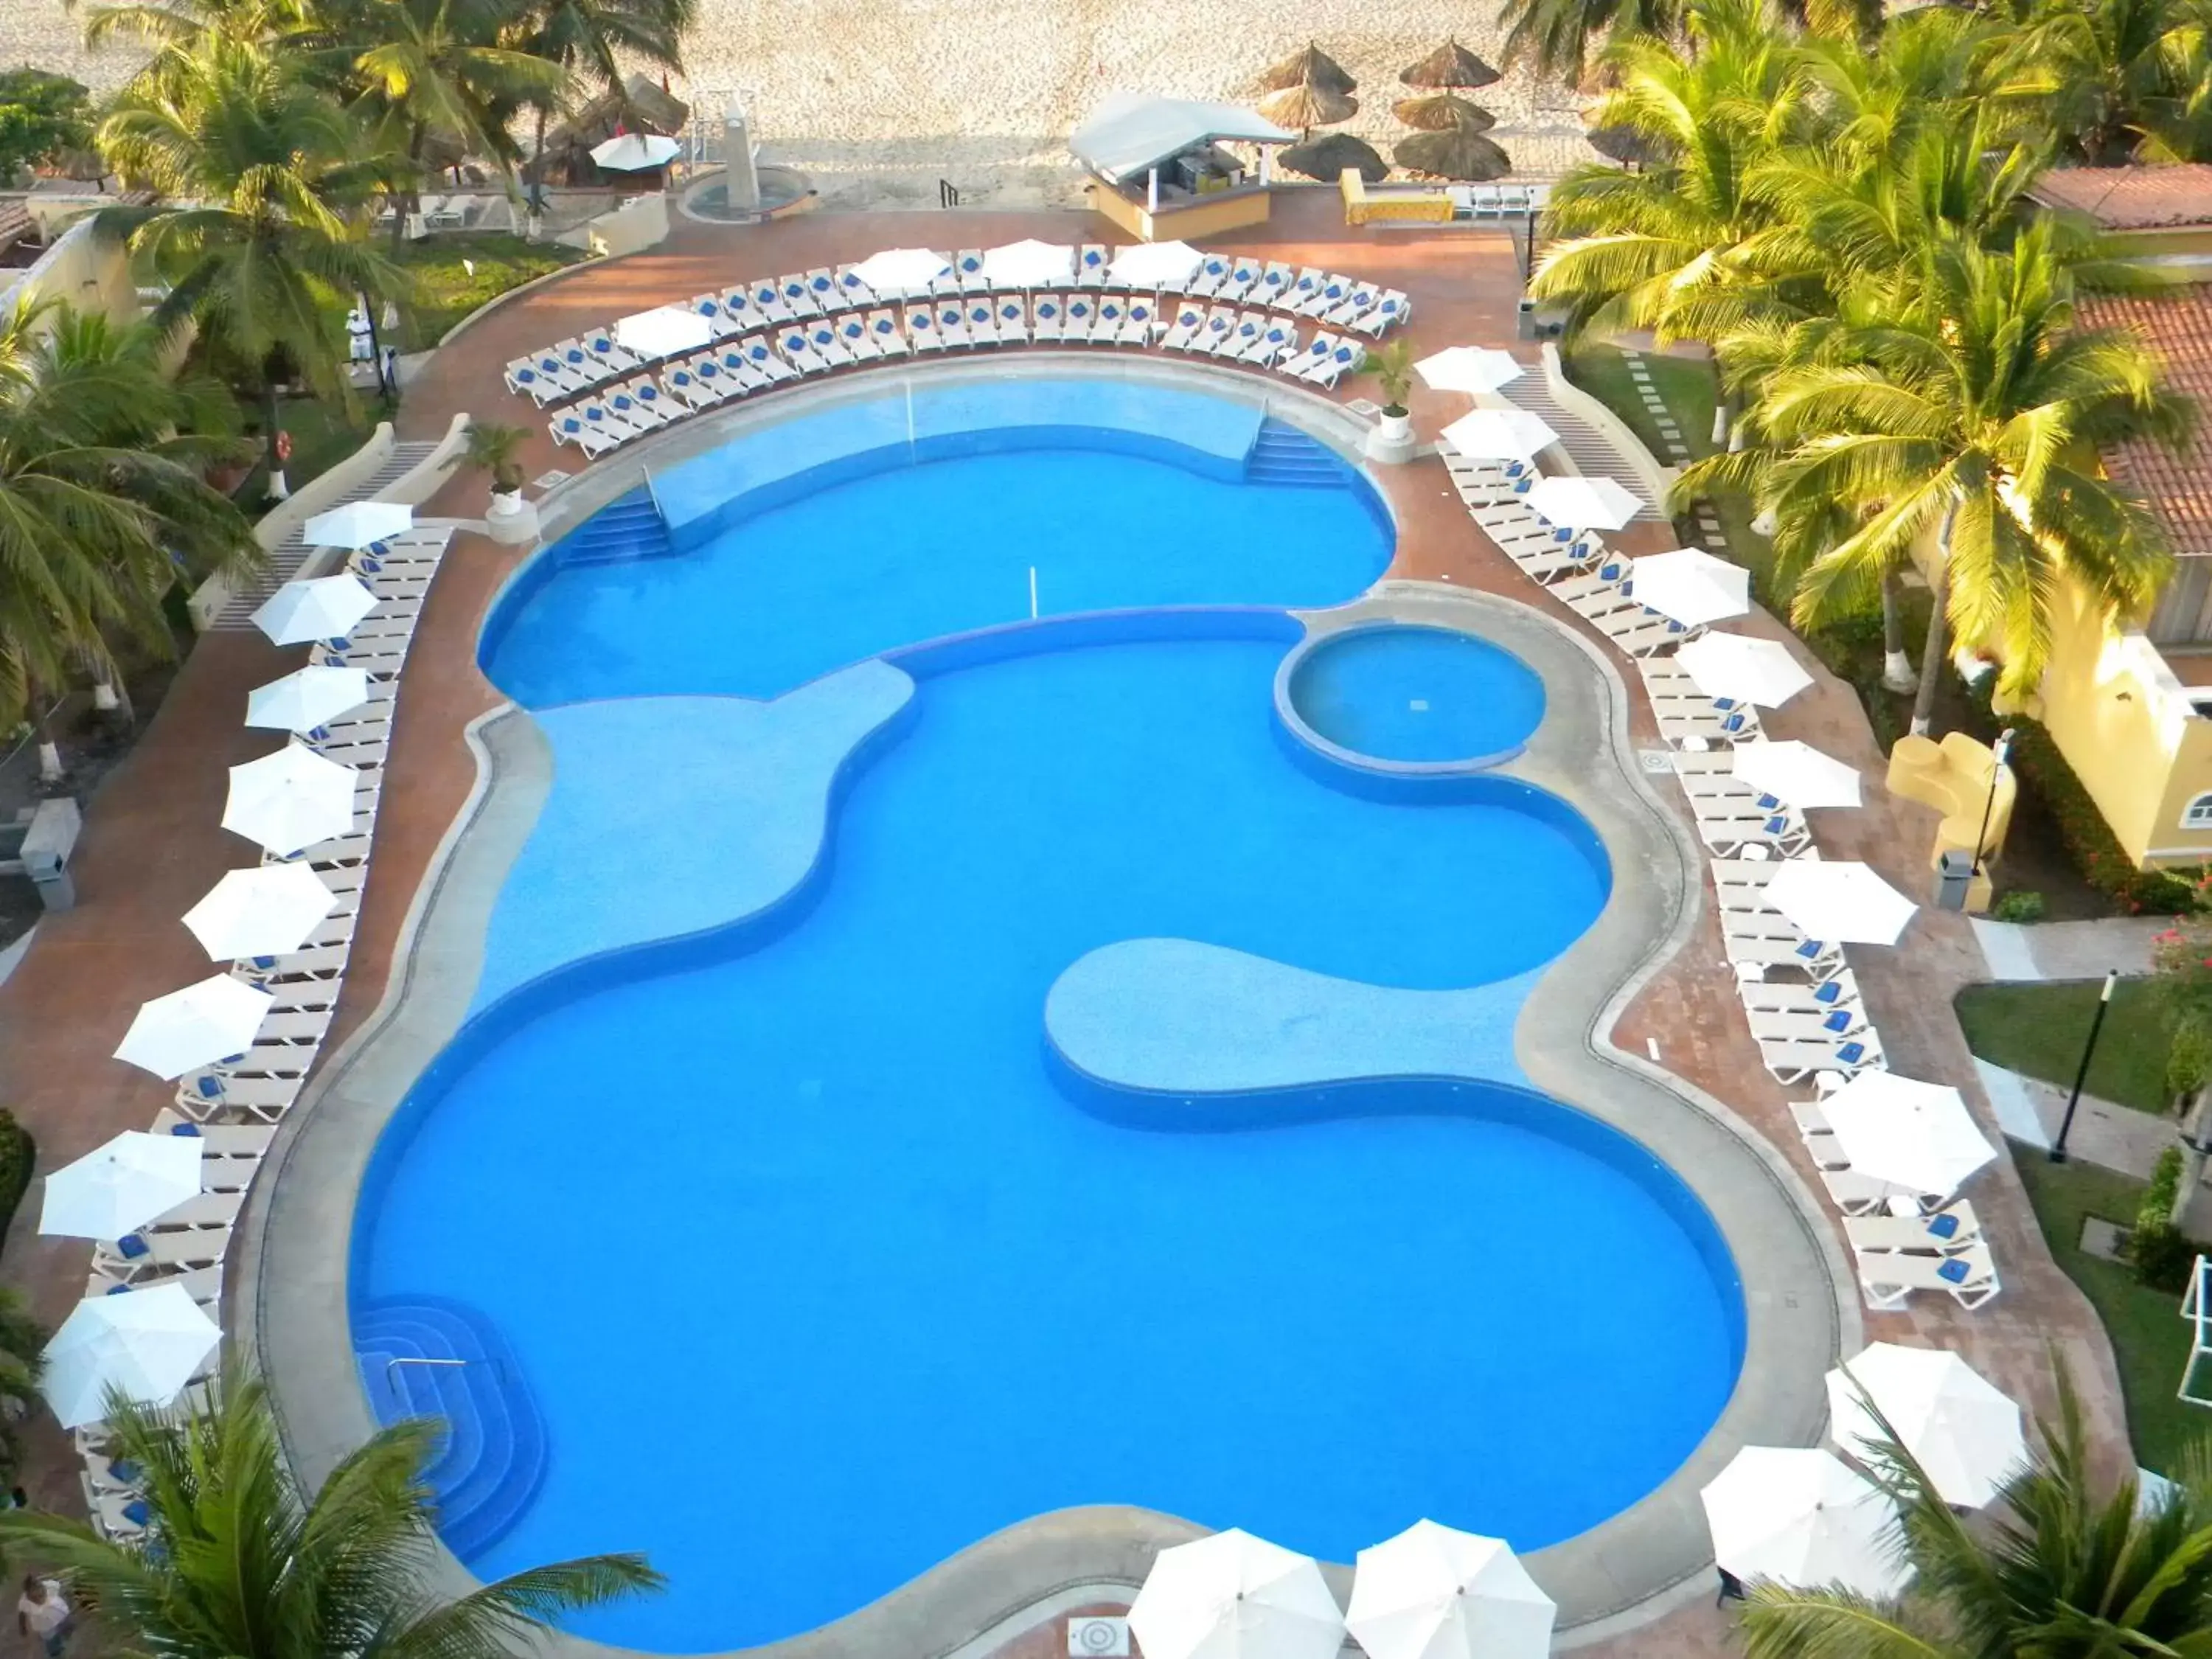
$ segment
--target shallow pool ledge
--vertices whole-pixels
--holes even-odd
[[[634,698],[562,705],[532,714],[552,755],[553,785],[538,823],[506,881],[493,914],[473,1009],[478,1012],[519,987],[582,959],[728,927],[767,912],[799,890],[818,865],[830,830],[838,780],[857,754],[907,710],[915,693],[910,676],[873,659],[824,677],[769,702],[719,696]],[[626,897],[619,908],[562,904],[559,893],[578,881],[619,883]]]
[[[1466,990],[1408,990],[1334,978],[1221,946],[1183,939],[1148,938],[1116,942],[1085,954],[1061,974],[1047,995],[1044,1014],[1047,1036],[1056,1055],[1081,1075],[1113,1088],[1169,1095],[1285,1091],[1384,1078],[1445,1077],[1528,1086],[1514,1056],[1515,1020],[1541,969]]]

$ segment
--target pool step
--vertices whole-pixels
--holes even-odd
[[[444,1429],[424,1476],[438,1498],[441,1534],[465,1562],[495,1544],[522,1517],[544,1481],[550,1455],[543,1420],[511,1352],[489,1322],[462,1303],[425,1297],[368,1303],[354,1310],[353,1334],[357,1368],[378,1422],[386,1425],[411,1418],[441,1419]]]
[[[1247,481],[1271,484],[1322,488],[1344,488],[1349,475],[1342,461],[1323,444],[1297,428],[1272,419],[1265,419],[1246,459]]]
[[[648,491],[641,487],[618,499],[562,540],[559,558],[562,566],[599,565],[673,556],[675,550],[658,507]]]

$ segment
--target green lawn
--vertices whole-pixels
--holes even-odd
[[[383,416],[382,405],[372,396],[357,394],[353,414],[336,401],[317,398],[287,398],[279,405],[282,428],[292,439],[293,453],[285,470],[288,486],[295,490],[355,453],[365,443]],[[258,447],[255,468],[233,495],[250,510],[265,497],[266,472],[258,458],[260,410],[258,400],[241,408],[241,419]]]
[[[2183,1403],[2175,1395],[2190,1350],[2190,1328],[2179,1316],[2179,1296],[2139,1285],[2125,1267],[2087,1255],[2079,1247],[2082,1219],[2091,1215],[2131,1224],[2144,1183],[2083,1163],[2053,1165],[2039,1150],[2014,1146],[2014,1158],[2054,1257],[2095,1307],[2113,1346],[2124,1389],[2133,1446],[2139,1462],[2164,1474],[2180,1474],[2182,1448],[2212,1428],[2212,1411]]]
[[[2094,1011],[2101,981],[1972,986],[1959,994],[1955,1009],[1972,1052],[1990,1062],[2065,1087],[2071,1085]],[[2162,1114],[2170,1107],[2164,1080],[2171,1038],[2150,980],[2122,980],[2104,1026],[2085,1088],[2092,1095],[2148,1113]]]
[[[418,285],[415,300],[403,309],[401,349],[410,351],[428,349],[465,315],[510,289],[581,260],[582,252],[549,242],[532,243],[509,234],[443,234],[406,244],[398,259]]]

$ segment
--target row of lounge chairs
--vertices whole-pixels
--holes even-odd
[[[1185,298],[1269,313],[1352,337],[1376,337],[1411,315],[1406,295],[1321,270],[1222,255],[1208,256],[1188,283],[1134,288],[1111,279],[1107,249],[1097,244],[1081,249],[1073,280],[1034,289],[994,289],[981,274],[980,252],[963,252],[953,269],[923,294],[878,293],[860,279],[853,265],[820,270],[695,296],[685,307],[707,319],[715,345],[764,330],[775,339],[794,326],[809,337],[823,323],[834,338],[849,337],[841,323],[860,313],[867,331],[902,305],[909,319],[919,311],[941,327],[942,311],[918,301],[954,302],[964,324],[976,301],[994,312],[1008,303],[1072,321],[1085,314],[1103,323],[1108,301],[1123,323],[1133,304],[1141,303],[1156,320]],[[506,365],[506,384],[543,406],[603,387],[658,362],[623,349],[612,325],[587,331]],[[1055,337],[1025,319],[1027,337]]]
[[[423,600],[450,540],[450,530],[424,527],[353,555],[349,566],[380,601],[345,641],[319,643],[311,653],[314,663],[362,665],[368,671],[371,698],[341,719],[295,740],[356,770],[356,817],[349,834],[283,858],[264,854],[264,863],[301,862],[312,867],[336,896],[331,914],[297,951],[234,963],[234,975],[270,994],[274,1004],[249,1049],[179,1081],[173,1104],[156,1115],[152,1132],[196,1139],[203,1150],[201,1195],[127,1237],[95,1245],[87,1295],[112,1294],[155,1282],[178,1282],[213,1316],[219,1315],[227,1250],[236,1219],[283,1116],[295,1101],[329,1030],[350,949],[369,852],[398,678]],[[143,1532],[146,1510],[135,1486],[139,1472],[111,1460],[105,1431],[96,1424],[76,1431],[88,1512],[110,1537],[131,1538]],[[187,1393],[204,1405],[213,1382],[212,1363]]]
[[[1538,475],[1534,466],[1444,454],[1446,471],[1470,516],[1514,564],[1628,655],[1640,673],[1710,860],[1725,949],[1762,1063],[1784,1086],[1810,1088],[1814,1100],[1797,1103],[1802,1129],[1820,1097],[1842,1086],[1855,1072],[1887,1066],[1882,1043],[1838,945],[1810,938],[1765,899],[1764,888],[1784,860],[1820,856],[1802,811],[1736,779],[1730,750],[1763,736],[1755,708],[1705,695],[1672,656],[1675,647],[1703,630],[1678,624],[1636,601],[1627,562],[1596,537],[1548,523],[1525,501]],[[1942,1209],[1948,1194],[1906,1194],[1850,1169],[1832,1135],[1812,1150],[1824,1185],[1842,1212],[1869,1304],[1894,1308],[1917,1291],[1942,1291],[1972,1309],[1997,1294],[1996,1268],[1966,1205]]]
[[[557,443],[575,443],[591,459],[690,415],[799,380],[892,359],[1014,345],[1097,345],[1160,348],[1273,371],[1327,390],[1364,358],[1364,345],[1322,330],[1302,339],[1297,323],[1272,313],[1184,301],[1164,309],[1144,296],[1049,292],[1030,298],[1001,294],[857,311],[734,339],[617,381],[592,383],[599,389],[550,415],[548,428]],[[520,392],[554,383],[543,374],[528,386],[508,384]]]

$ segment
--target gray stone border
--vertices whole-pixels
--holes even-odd
[[[1605,1040],[1616,1016],[1686,940],[1696,921],[1698,849],[1648,788],[1628,739],[1626,691],[1614,667],[1588,642],[1523,605],[1446,586],[1384,581],[1358,603],[1303,617],[1316,635],[1394,618],[1482,633],[1522,656],[1546,678],[1547,718],[1523,754],[1495,769],[1558,793],[1589,819],[1614,862],[1614,891],[1596,924],[1547,970],[1516,1030],[1516,1055],[1534,1084],[1642,1140],[1704,1200],[1736,1257],[1745,1295],[1746,1358],[1734,1396],[1698,1449],[1658,1491],[1596,1528],[1527,1558],[1562,1610],[1559,1647],[1571,1648],[1642,1624],[1703,1589],[1711,1559],[1696,1492],[1744,1443],[1813,1444],[1825,1425],[1824,1370],[1859,1345],[1860,1319],[1847,1268],[1814,1200],[1778,1153],[1719,1103]],[[422,1072],[456,1032],[478,977],[489,909],[550,788],[550,756],[533,723],[508,706],[480,718],[467,732],[479,765],[476,787],[435,853],[404,921],[383,1001],[328,1060],[286,1120],[231,1252],[237,1341],[268,1379],[294,1468],[313,1484],[374,1430],[350,1352],[345,1287],[359,1186],[383,1127]],[[1085,1507],[1032,1517],[966,1548],[866,1607],[806,1634],[742,1651],[756,1659],[826,1659],[873,1650],[924,1659],[970,1653],[1115,1587],[1133,1589],[1156,1550],[1206,1529],[1133,1507]],[[1355,462],[1363,425],[1328,400],[1229,370],[1071,352],[922,365],[929,380],[1082,374],[1182,384],[1267,408]],[[678,428],[554,489],[542,507],[549,540],[649,476],[649,466],[717,447],[769,418],[880,393],[915,370],[904,364],[842,378],[806,399],[773,396]],[[434,1589],[463,1594],[478,1581],[441,1548]],[[562,1659],[615,1659],[627,1652],[565,1636],[554,1645]],[[1329,1567],[1339,1595],[1349,1594],[1349,1568]]]

